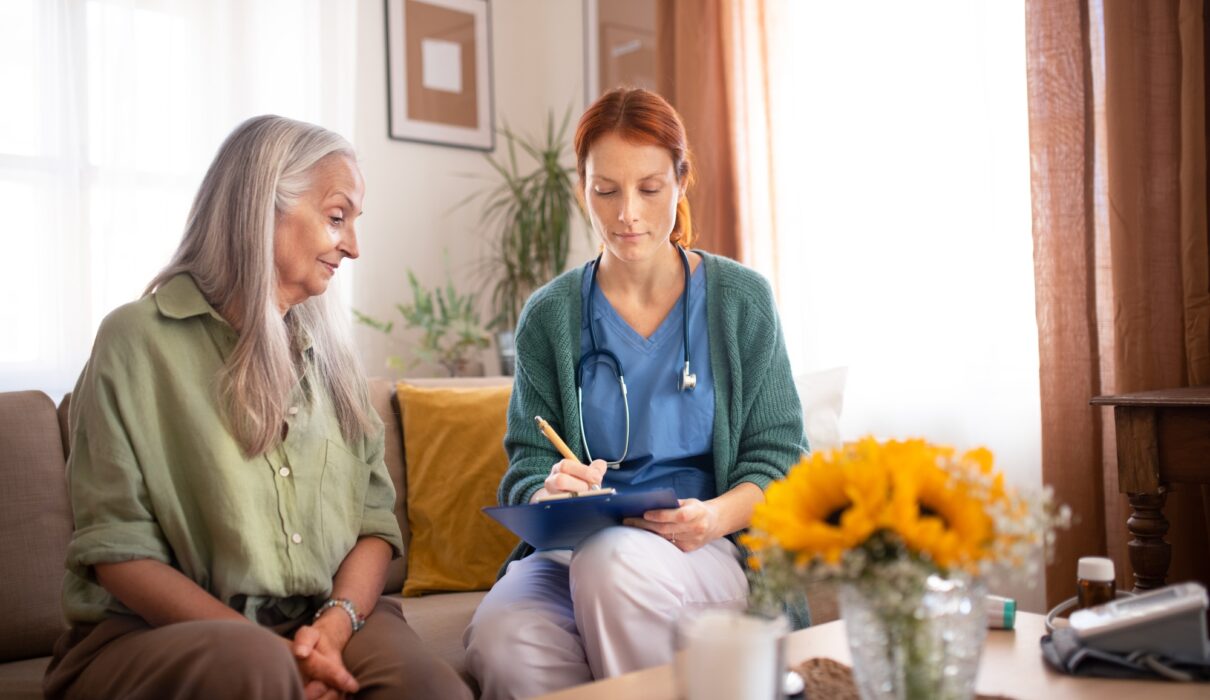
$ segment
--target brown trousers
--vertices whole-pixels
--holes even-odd
[[[152,628],[136,616],[114,616],[96,625],[78,626],[64,634],[55,645],[54,656],[43,682],[46,698],[82,699],[91,698],[226,698],[303,699],[302,681],[289,649],[272,629],[235,621],[193,621]],[[432,655],[406,622],[398,603],[382,598],[360,632],[354,634],[343,653],[345,665],[362,687],[356,698],[412,699],[431,698],[471,699],[471,691],[452,668]]]

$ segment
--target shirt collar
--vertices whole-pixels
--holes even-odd
[[[153,294],[159,311],[165,316],[175,319],[184,319],[207,314],[225,325],[231,326],[208,302],[189,273],[183,272],[176,275],[160,286]],[[294,341],[300,351],[307,351],[313,348],[313,338],[303,329],[299,329],[299,337]]]
[[[176,275],[160,286],[153,294],[159,311],[165,316],[175,319],[182,319],[207,314],[225,324],[228,323],[208,302],[190,274],[182,272]]]

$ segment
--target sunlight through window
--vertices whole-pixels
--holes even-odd
[[[1036,484],[1041,473],[1037,338],[1033,283],[1024,12],[1021,2],[952,0],[920,3],[788,3],[780,65],[792,67],[773,88],[779,258],[776,273],[788,343],[798,372],[834,366],[849,366],[842,427],[845,437],[922,435],[964,446],[988,444],[1013,479]]]

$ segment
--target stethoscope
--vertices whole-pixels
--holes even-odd
[[[577,368],[576,381],[577,398],[579,403],[579,419],[582,443],[589,462],[594,461],[588,445],[583,422],[583,402],[582,398],[583,374],[586,366],[591,362],[606,359],[612,362],[618,381],[624,404],[625,418],[625,440],[622,455],[617,461],[607,461],[607,467],[615,469],[620,467],[628,452],[630,432],[630,417],[626,386],[622,364],[617,356],[609,350],[598,346],[593,320],[593,301],[597,280],[597,274],[601,260],[600,254],[592,264],[587,309],[589,333],[592,349],[581,357]],[[680,254],[684,275],[684,287],[682,295],[684,364],[678,377],[678,389],[683,392],[695,390],[697,382],[697,376],[690,371],[690,353],[688,331],[690,296],[690,269],[687,252],[677,244],[676,248]]]

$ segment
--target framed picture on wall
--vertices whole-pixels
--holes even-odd
[[[658,92],[657,77],[657,0],[584,0],[585,92],[586,105],[592,103],[604,92],[619,86],[639,87]]]
[[[494,149],[493,104],[490,45],[490,9],[487,0],[385,0],[388,80],[388,129],[390,138],[490,151]]]

